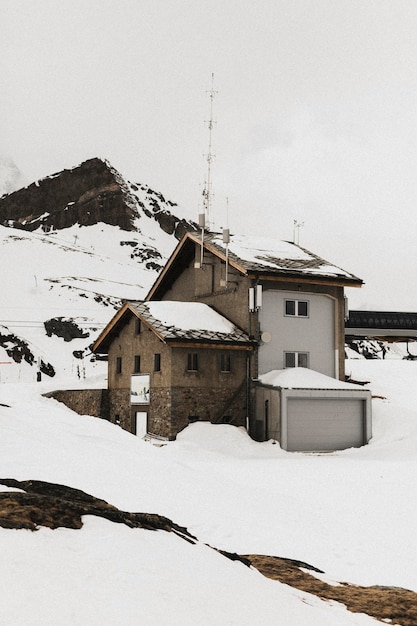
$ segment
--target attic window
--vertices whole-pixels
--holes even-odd
[[[134,373],[140,373],[140,355],[135,355],[134,358]]]
[[[117,358],[116,356],[116,374],[121,374],[122,372],[122,357],[118,356]]]
[[[161,354],[159,353],[155,353],[154,356],[154,371],[157,372],[161,371]]]
[[[136,318],[135,321],[135,335],[139,335],[141,332],[141,320],[140,318]]]
[[[309,317],[309,302],[302,300],[293,300],[287,299],[289,300],[285,300],[285,316],[305,317]]]

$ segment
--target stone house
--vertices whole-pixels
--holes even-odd
[[[344,381],[344,361],[345,287],[361,287],[362,280],[293,243],[272,239],[213,233],[186,232],[148,294],[144,303],[126,303],[105,329],[93,346],[94,352],[109,354],[109,388],[112,419],[133,432],[144,431],[171,439],[192,420],[224,421],[246,426],[253,437],[262,440],[273,436],[267,424],[273,424],[278,441],[280,437],[282,391],[278,385],[278,396],[270,403],[265,400],[265,385],[261,380],[268,372],[297,367],[312,370],[330,379]],[[325,436],[336,412],[348,413],[339,423],[349,421],[350,412],[355,411],[355,436],[342,434],[339,448],[366,443],[370,436],[369,421],[369,391],[355,389],[356,406],[345,401],[350,392],[348,386],[341,395],[336,385],[326,384],[319,403],[302,404],[302,414],[309,414],[312,406],[317,407],[307,429],[323,431],[318,440]],[[202,305],[234,327],[230,334],[214,339],[196,316],[185,334],[180,320],[170,328],[164,325],[157,307],[165,304],[166,310],[176,310],[181,302],[184,317],[192,304]],[[140,357],[142,371],[150,375],[149,403],[139,412],[128,401],[135,365],[135,355]],[[228,359],[227,354],[233,355],[233,372],[222,372],[220,360]],[[145,336],[134,337],[138,318],[151,331]],[[158,373],[152,361],[157,353],[165,367]],[[192,358],[204,364],[196,374],[189,366]],[[291,421],[296,402],[291,402],[284,420]],[[119,370],[121,360],[128,361],[127,371]],[[137,427],[138,418],[147,426]],[[141,412],[143,417],[131,417]],[[312,444],[317,448],[317,437]],[[322,449],[329,449],[324,442]]]
[[[94,351],[108,354],[109,418],[129,431],[139,435],[150,434],[169,439],[175,438],[176,434],[192,421],[207,420],[214,422],[233,422],[240,425],[246,425],[247,366],[248,356],[255,349],[254,341],[243,331],[205,304],[197,303],[164,301],[160,302],[126,302],[106,328],[95,344]]]

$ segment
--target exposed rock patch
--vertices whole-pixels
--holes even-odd
[[[64,341],[69,342],[77,338],[89,338],[89,332],[83,332],[81,328],[72,320],[61,317],[56,318],[53,318],[44,322],[44,326],[48,337],[55,335],[64,339]]]
[[[356,613],[364,613],[386,623],[413,626],[417,625],[417,593],[401,588],[374,586],[366,587],[343,583],[336,585],[330,585],[302,569],[320,572],[316,568],[278,557],[261,555],[244,555],[246,559],[265,576],[319,597],[324,600],[340,602],[346,606],[349,611]]]
[[[28,343],[13,333],[0,331],[0,346],[4,348],[7,354],[14,362],[19,363],[24,361],[32,367],[35,363],[35,357],[30,348]],[[41,358],[40,365],[40,371],[45,374],[51,377],[55,376],[55,372],[54,367],[49,363],[45,363]]]
[[[177,525],[167,518],[157,514],[141,513],[131,513],[120,510],[104,501],[77,489],[58,484],[35,480],[19,481],[12,479],[0,479],[0,484],[21,490],[24,492],[10,492],[0,493],[0,526],[4,528],[26,529],[35,530],[42,526],[54,529],[61,527],[76,529],[82,528],[82,515],[93,515],[104,518],[116,523],[122,523],[133,528],[141,528],[149,530],[162,530],[174,533],[189,541],[196,542],[195,538],[184,528]]]

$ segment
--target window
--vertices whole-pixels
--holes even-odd
[[[187,370],[190,371],[198,371],[198,354],[196,353],[188,353],[187,358]]]
[[[220,358],[220,371],[223,372],[231,372],[231,355],[227,353],[221,353]]]
[[[154,371],[157,372],[161,371],[161,356],[159,353],[155,353],[154,356]]]
[[[301,367],[308,368],[309,364],[309,356],[307,352],[284,352],[284,367],[286,368],[297,367]]]
[[[135,355],[134,358],[134,373],[140,373],[140,355]]]
[[[121,374],[122,372],[122,357],[118,356],[117,358],[116,356],[116,374]]]
[[[136,318],[135,321],[135,335],[139,335],[141,332],[141,320],[138,318]]]
[[[285,300],[285,315],[287,316],[304,317],[308,317],[309,313],[309,302],[304,300]]]

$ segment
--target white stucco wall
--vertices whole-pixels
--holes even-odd
[[[259,312],[260,332],[270,334],[270,340],[265,343],[261,342],[259,350],[259,375],[263,374],[271,370],[284,368],[284,352],[307,352],[309,356],[309,368],[329,376],[337,377],[335,347],[335,301],[327,295],[302,292],[296,292],[268,289],[263,292],[263,305]],[[285,303],[286,299],[301,300],[307,300],[309,304],[309,313],[308,317],[285,316]]]

